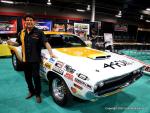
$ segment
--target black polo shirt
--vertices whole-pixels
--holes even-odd
[[[44,34],[43,31],[40,30],[34,27],[29,34],[25,29],[24,33],[25,32],[24,44],[25,46],[25,58],[26,62],[40,62],[41,60],[41,50],[42,46],[46,41],[47,43],[47,39]],[[17,41],[20,45],[22,44],[20,35],[17,40]]]

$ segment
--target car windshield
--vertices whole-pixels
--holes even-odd
[[[52,48],[63,48],[66,47],[64,48],[69,47],[85,47],[86,45],[80,38],[74,35],[68,34],[47,34],[46,36],[48,40],[48,41],[50,44]]]

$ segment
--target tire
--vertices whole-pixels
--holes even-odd
[[[50,84],[50,92],[51,94],[53,99],[56,103],[57,104],[63,107],[66,106],[71,105],[73,97],[67,86],[65,82],[62,78],[58,77],[54,77],[56,78],[53,78]]]
[[[12,53],[12,64],[15,70],[18,71],[22,71],[22,63],[17,59],[16,54]]]

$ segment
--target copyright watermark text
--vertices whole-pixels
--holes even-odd
[[[141,107],[126,107],[116,106],[114,107],[105,107],[106,110],[143,110],[145,108]]]

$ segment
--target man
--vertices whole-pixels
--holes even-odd
[[[21,45],[22,47],[22,52],[24,68],[25,79],[28,86],[29,93],[26,99],[28,99],[34,96],[35,94],[37,103],[41,103],[42,100],[40,95],[41,91],[41,85],[39,73],[39,70],[41,58],[41,47],[43,43],[48,50],[50,55],[50,56],[55,58],[55,56],[52,51],[51,47],[48,42],[43,32],[36,28],[35,27],[35,18],[31,15],[27,15],[24,17],[25,25],[25,29],[22,30],[19,36],[16,41],[17,42],[13,42],[9,40],[6,42],[10,45],[17,46]],[[33,78],[34,84],[32,81]]]
[[[97,37],[96,29],[94,27],[91,31],[91,37],[89,37],[89,39],[92,43],[92,48],[95,49],[96,49],[96,44],[97,40],[96,35]]]

